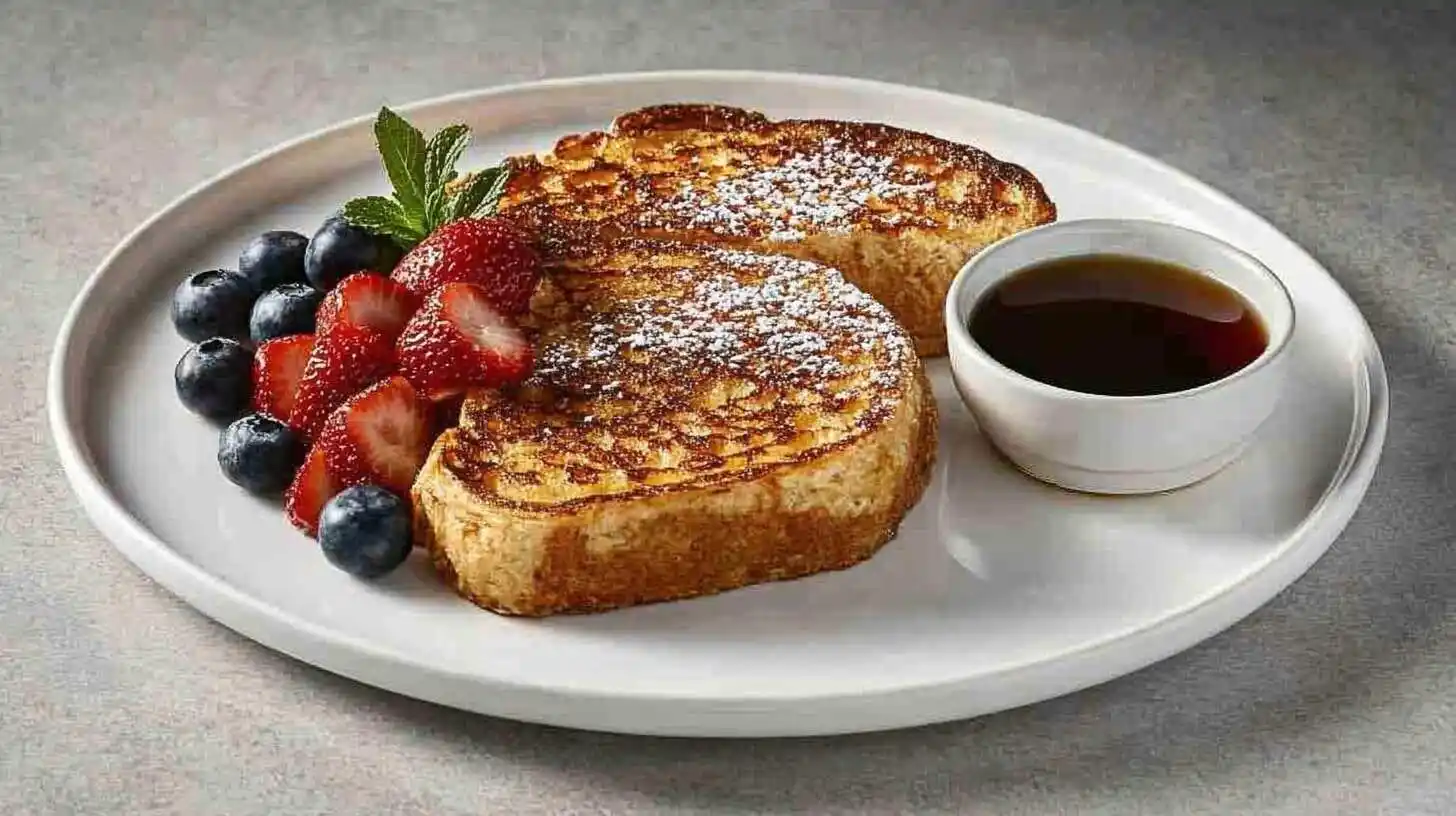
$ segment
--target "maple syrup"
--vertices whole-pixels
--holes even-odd
[[[1231,375],[1258,359],[1269,343],[1268,331],[1256,311],[1237,291],[1212,278],[1185,267],[1154,260],[1110,254],[1095,254],[1052,260],[1021,270],[995,286],[973,311],[967,323],[972,338],[987,354],[1011,370],[1050,385],[1091,395],[1140,396],[1171,393],[1196,388]]]

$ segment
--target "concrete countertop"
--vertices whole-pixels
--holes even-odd
[[[751,3],[667,2],[431,3],[13,0],[0,4],[0,258],[0,802],[3,813],[248,814],[362,813],[955,812],[1402,814],[1456,812],[1456,517],[1451,464],[1456,455],[1456,283],[1456,8],[1438,1],[1383,3],[996,0]],[[1242,624],[1184,655],[1081,694],[970,722],[850,738],[739,743],[645,739],[570,732],[469,716],[363,687],[274,654],[201,617],[132,568],[88,525],[56,465],[44,419],[44,375],[61,313],[105,252],[140,220],[198,181],[287,137],[391,103],[508,81],[606,71],[694,67],[773,68],[866,76],[966,93],[1054,117],[1126,143],[1212,182],[1275,223],[1326,263],[1371,321],[1389,365],[1394,408],[1384,460],[1365,504],[1336,546],[1300,581]]]

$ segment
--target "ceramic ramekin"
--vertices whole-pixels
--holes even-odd
[[[990,246],[971,259],[952,282],[945,305],[949,353],[956,388],[988,438],[1006,457],[1032,477],[1076,491],[1113,494],[1149,493],[1176,489],[1207,478],[1235,460],[1275,408],[1286,382],[1288,350],[1296,312],[1286,288],[1266,266],[1234,246],[1201,232],[1153,221],[1110,219],[1062,221],[1025,231]],[[1261,316],[1269,335],[1266,350],[1249,365],[1224,378],[1193,389],[1148,396],[1105,396],[1066,390],[1023,376],[994,360],[972,340],[966,324],[975,307],[999,282],[1029,266],[1058,258],[1105,253],[1134,256],[1176,264],[1211,277],[1240,293]]]

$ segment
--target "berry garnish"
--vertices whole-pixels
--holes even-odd
[[[358,485],[344,489],[325,504],[319,521],[318,538],[323,553],[331,564],[356,577],[370,579],[379,577],[393,570],[405,561],[411,551],[411,525],[407,503],[390,491],[374,485]]]
[[[305,255],[305,271],[308,282],[320,291],[328,291],[342,278],[355,272],[368,270],[387,275],[401,257],[402,249],[388,238],[350,224],[338,213],[328,218],[310,240]]]
[[[249,414],[228,425],[219,436],[218,462],[225,476],[233,483],[256,495],[269,496],[277,495],[289,485],[303,456],[303,448],[296,434],[281,421],[261,414]]]
[[[216,336],[245,342],[249,339],[249,315],[258,292],[242,274],[230,270],[214,269],[195,273],[182,281],[174,291],[171,306],[171,319],[178,333],[189,342],[200,342]]]
[[[250,335],[254,343],[261,343],[275,338],[301,334],[311,334],[315,331],[316,313],[323,296],[319,291],[304,283],[286,283],[270,290],[261,295],[253,306],[250,318]]]
[[[462,219],[442,226],[408,253],[395,268],[391,277],[422,298],[445,283],[462,282],[480,285],[496,308],[507,315],[519,315],[527,310],[540,276],[540,261],[528,238],[510,222],[494,217]]]
[[[498,311],[483,288],[469,283],[448,283],[434,291],[406,327],[398,343],[399,372],[431,400],[443,400],[475,387],[498,387],[519,382],[529,375],[534,362],[534,354],[530,343],[511,319]]]
[[[380,111],[374,125],[374,133],[383,167],[393,187],[392,196],[369,196],[350,200],[342,209],[343,216],[350,224],[378,235],[387,236],[403,249],[409,250],[443,225],[461,219],[480,217],[494,213],[509,178],[504,166],[488,168],[461,178],[455,167],[470,139],[469,127],[459,124],[444,127],[427,140],[424,134],[385,106]]]
[[[295,404],[301,379],[315,340],[313,335],[301,334],[269,340],[259,345],[254,356],[252,406],[255,411],[286,421]]]
[[[393,339],[398,337],[407,322],[418,306],[418,298],[398,283],[388,278],[370,273],[356,273],[345,278],[325,297],[317,312],[317,331],[323,334],[338,322],[377,331]]]
[[[343,487],[328,469],[322,449],[315,446],[308,453],[285,494],[285,510],[290,523],[310,537],[316,536],[321,512],[326,503]]]
[[[404,378],[396,376],[381,381],[351,398],[332,413],[320,432],[317,445],[323,450],[329,472],[345,485],[376,484],[393,491],[403,497],[407,495],[433,441],[430,406]]]
[[[353,395],[392,373],[395,367],[394,347],[387,335],[368,329],[338,322],[328,332],[317,335],[299,384],[297,398],[288,418],[288,424],[310,443],[316,438],[319,429],[331,413]]]
[[[181,357],[174,370],[174,382],[177,395],[186,408],[202,416],[216,421],[231,421],[248,408],[251,391],[252,354],[237,341],[225,338],[210,338],[194,345]]]
[[[253,286],[256,292],[264,292],[287,283],[305,283],[304,261],[308,240],[307,236],[291,231],[268,231],[252,239],[244,248],[239,258],[238,270]]]

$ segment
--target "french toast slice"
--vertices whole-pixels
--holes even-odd
[[[822,120],[772,120],[758,112],[710,104],[669,104],[640,109],[617,117],[610,130],[562,137],[549,154],[510,158],[511,177],[499,210],[541,235],[547,252],[577,239],[585,227],[607,235],[640,235],[772,252],[826,263],[889,308],[912,335],[919,355],[934,356],[945,353],[942,303],[953,276],[971,255],[1000,238],[1056,219],[1056,209],[1035,175],[970,146],[883,124]]]
[[[925,489],[935,449],[936,406],[911,338],[885,307],[828,267],[816,262],[725,247],[636,238],[610,239],[562,230],[532,316],[538,330],[537,370],[517,391],[473,393],[464,404],[459,424],[439,437],[413,489],[416,538],[460,594],[491,611],[526,616],[587,612],[702,595],[849,566],[870,556],[889,539]]]

